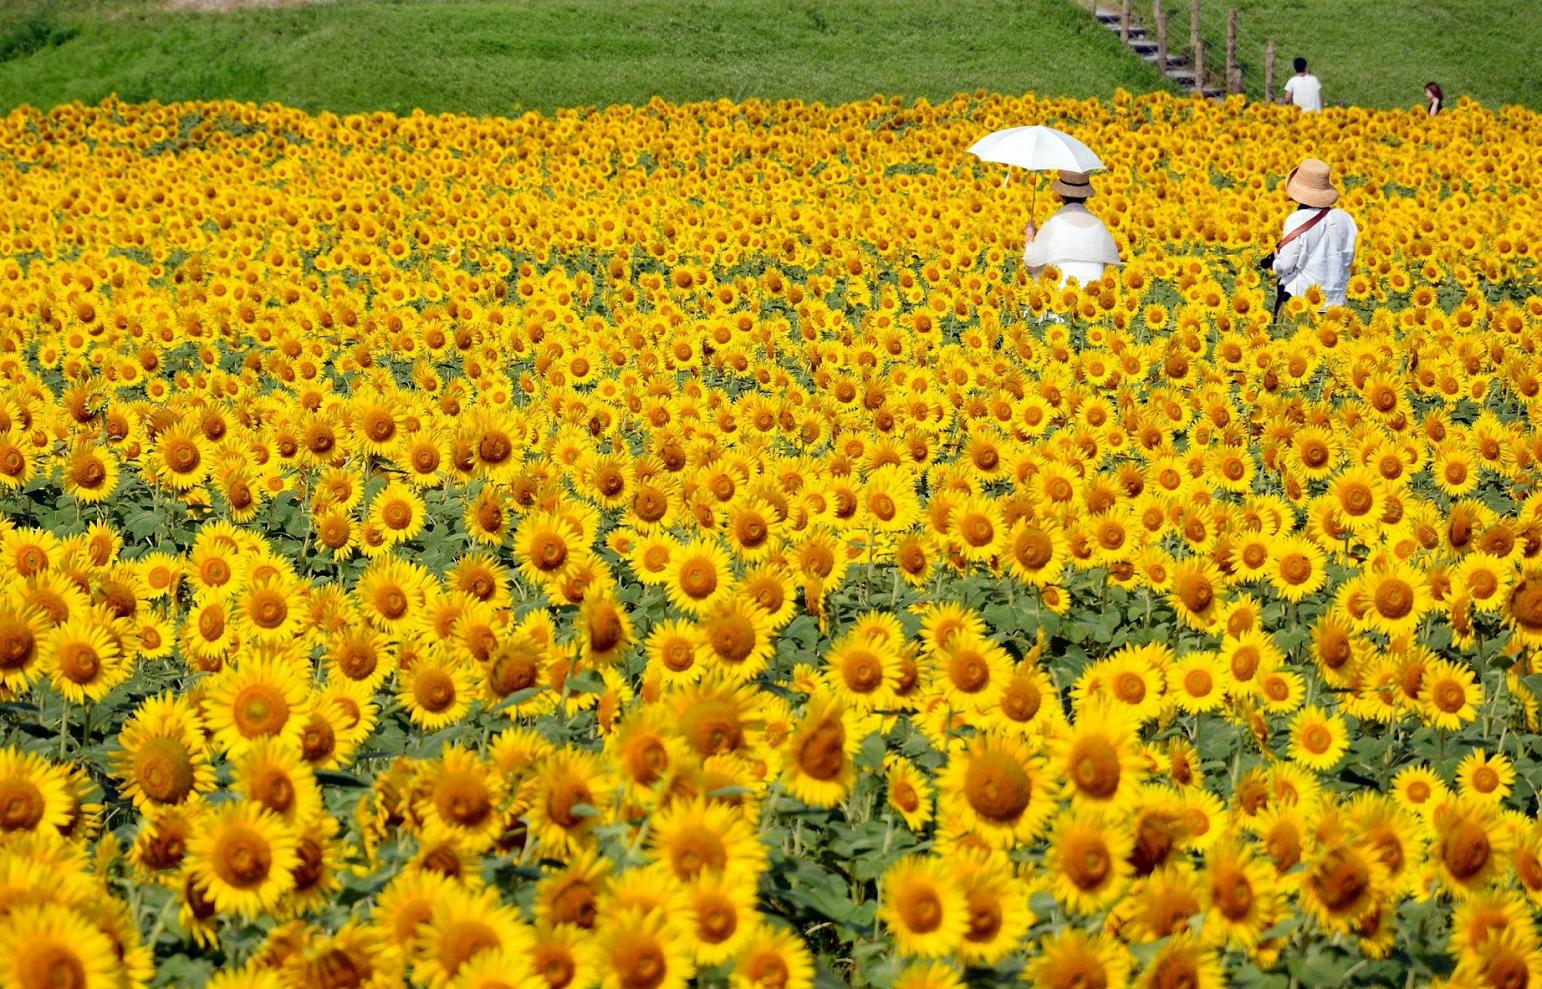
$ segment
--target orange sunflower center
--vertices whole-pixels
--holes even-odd
[[[1442,860],[1451,874],[1459,880],[1465,881],[1479,874],[1490,860],[1491,842],[1485,830],[1472,820],[1462,820],[1451,827],[1446,835],[1442,852]]]
[[[1028,808],[1032,797],[1032,781],[1022,764],[1010,753],[993,750],[987,750],[976,754],[971,758],[964,777],[964,795],[974,812],[992,825],[1013,825]]]
[[[1342,850],[1333,850],[1323,857],[1309,874],[1308,881],[1320,902],[1332,914],[1351,913],[1370,887],[1370,876],[1365,864],[1356,857]]]
[[[1103,737],[1094,735],[1080,739],[1071,748],[1068,761],[1071,779],[1081,792],[1096,799],[1106,799],[1118,791],[1121,777],[1121,768],[1119,755],[1113,743]]]
[[[217,875],[226,883],[239,889],[248,889],[260,885],[268,878],[272,864],[272,852],[267,842],[259,833],[240,826],[230,830],[221,836],[214,851],[214,865]]]
[[[493,810],[491,796],[482,781],[471,773],[454,773],[441,778],[436,787],[435,805],[441,817],[452,824],[466,828],[475,828],[487,821]]]
[[[249,738],[277,733],[284,725],[289,716],[289,705],[282,693],[270,685],[258,683],[247,686],[237,694],[232,706],[235,726],[242,735]]]
[[[826,782],[837,778],[845,767],[845,727],[839,719],[829,718],[822,721],[806,734],[797,748],[797,764],[802,773],[822,782]]]
[[[31,831],[42,819],[45,809],[44,797],[38,787],[28,780],[19,778],[0,780],[0,831]]]
[[[1378,584],[1374,596],[1374,603],[1378,613],[1387,618],[1395,620],[1405,617],[1412,611],[1414,600],[1414,592],[1412,586],[1400,578],[1390,577],[1384,579]]]
[[[140,745],[134,757],[134,773],[141,791],[157,802],[172,804],[180,802],[191,792],[195,784],[195,769],[191,755],[181,742],[173,738],[162,736],[149,739]]]
[[[21,956],[16,962],[17,985],[22,989],[84,989],[89,983],[86,970],[80,958],[66,945],[46,942],[40,945],[21,945]]]

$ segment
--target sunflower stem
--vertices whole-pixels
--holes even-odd
[[[70,701],[65,697],[63,700],[59,732],[59,756],[62,760],[66,754],[67,748]]]

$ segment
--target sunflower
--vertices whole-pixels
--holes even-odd
[[[723,509],[721,526],[735,555],[742,560],[761,560],[770,555],[777,544],[777,531],[781,524],[781,519],[770,504],[759,498],[749,496],[738,500]]]
[[[1068,927],[1037,942],[1029,955],[1030,961],[1022,977],[1032,989],[1083,989],[1096,986],[1105,989],[1126,989],[1132,964],[1131,956],[1121,942],[1113,938],[1095,938],[1075,928]]]
[[[227,669],[212,682],[203,702],[205,719],[217,745],[230,756],[240,756],[257,739],[270,737],[292,746],[297,745],[307,711],[308,683],[290,662],[279,658],[253,657]]]
[[[781,748],[783,766],[782,781],[787,790],[794,798],[810,807],[833,807],[847,796],[856,781],[856,757],[864,736],[859,729],[855,713],[836,696],[823,692],[810,696],[803,715]]]
[[[578,644],[582,659],[588,665],[596,667],[613,665],[626,656],[633,643],[633,622],[624,605],[610,593],[599,593],[585,596],[579,609],[577,627],[579,631]]]
[[[392,556],[382,556],[371,562],[359,577],[354,594],[362,615],[373,627],[385,632],[401,631],[411,626],[426,608],[429,577],[421,568]]]
[[[1073,802],[1091,807],[1114,809],[1136,793],[1146,769],[1135,725],[1119,710],[1104,701],[1083,706],[1074,724],[1051,738],[1049,742],[1051,776],[1063,781],[1061,789]]]
[[[601,795],[613,789],[600,759],[592,753],[563,748],[541,763],[527,815],[531,834],[544,850],[556,855],[583,847],[589,840],[588,832],[602,821]]]
[[[1338,842],[1323,847],[1305,863],[1305,870],[1300,879],[1300,905],[1329,931],[1347,931],[1380,903],[1385,884],[1385,867],[1373,850],[1363,844]],[[1280,860],[1276,854],[1276,868]]]
[[[394,479],[371,500],[367,512],[367,520],[381,530],[388,545],[394,545],[412,540],[423,531],[426,520],[426,508],[421,496],[409,485]]]
[[[926,957],[945,957],[960,949],[969,930],[969,908],[964,892],[946,861],[940,858],[917,854],[906,856],[889,868],[882,878],[878,916],[888,927],[900,955]]]
[[[1012,658],[1001,646],[981,635],[963,633],[952,636],[938,658],[941,676],[936,678],[938,687],[951,706],[963,710],[987,710],[996,704],[1012,675]]]
[[[738,809],[724,804],[699,800],[677,801],[656,815],[650,836],[650,851],[667,872],[680,882],[690,882],[705,874],[714,874],[751,882],[766,866],[765,848],[751,825]]]
[[[1280,890],[1268,863],[1255,857],[1248,845],[1228,835],[1220,840],[1207,851],[1202,881],[1208,909],[1202,930],[1204,940],[1213,944],[1230,944],[1243,949],[1250,949],[1279,918]]]
[[[303,605],[297,581],[286,574],[275,574],[246,582],[233,596],[233,618],[237,633],[242,639],[254,642],[274,644],[287,642],[295,637],[303,627],[304,619]]]
[[[1433,835],[1429,856],[1438,870],[1442,885],[1456,899],[1465,899],[1504,879],[1507,872],[1507,862],[1514,845],[1514,834],[1504,823],[1496,804],[1473,796],[1463,795],[1450,800],[1435,812],[1431,820]]]
[[[1506,624],[1511,629],[1514,640],[1525,646],[1542,646],[1542,571],[1528,567],[1514,582],[1504,600],[1502,614]]]
[[[736,593],[724,596],[702,612],[698,621],[699,644],[697,662],[706,669],[715,670],[730,680],[743,681],[751,679],[764,671],[774,650],[775,642],[768,615],[748,597]]]
[[[1336,766],[1348,749],[1349,741],[1348,729],[1342,719],[1329,714],[1321,707],[1314,705],[1302,708],[1292,720],[1290,731],[1291,737],[1289,757],[1299,765],[1317,771],[1327,771]]]
[[[1007,527],[1002,521],[997,504],[985,495],[970,495],[960,501],[951,514],[948,534],[965,559],[974,562],[987,562],[1001,552],[1006,545]]]
[[[1125,647],[1106,659],[1088,665],[1073,689],[1073,699],[1079,707],[1094,699],[1106,701],[1132,722],[1139,723],[1153,718],[1163,707],[1165,685],[1164,668],[1170,664],[1171,653],[1159,654],[1146,647]]]
[[[1006,849],[1036,839],[1055,807],[1041,761],[1033,756],[1027,742],[1003,732],[976,735],[963,750],[954,752],[937,784],[942,796],[941,816],[950,830],[976,836],[989,847]]]
[[[40,608],[28,604],[18,596],[14,595],[0,600],[0,688],[19,693],[24,691],[40,671],[43,648],[51,626],[48,615]]]
[[[203,482],[209,471],[209,459],[200,442],[201,434],[193,429],[179,425],[166,430],[159,435],[150,456],[156,481],[178,492],[187,492]]]
[[[733,989],[813,989],[815,969],[814,960],[802,937],[796,932],[762,919],[747,937],[734,963],[730,984]]]
[[[1289,602],[1298,602],[1318,592],[1326,582],[1326,556],[1314,542],[1300,537],[1290,537],[1273,542],[1267,574],[1270,585],[1279,597]]]
[[[353,626],[342,630],[328,638],[323,658],[328,670],[329,680],[344,679],[372,693],[390,676],[394,669],[394,654],[390,648],[390,641],[384,634],[364,626]]]
[[[121,964],[117,948],[104,932],[82,913],[66,905],[47,903],[35,905],[14,905],[0,925],[0,971],[5,985],[25,989],[42,989],[46,987],[67,987],[71,989],[106,989],[120,984]]]
[[[42,667],[47,670],[52,684],[70,703],[99,702],[115,687],[130,678],[134,666],[99,615],[82,615],[53,628],[44,641]]]
[[[1499,804],[1511,793],[1516,777],[1516,772],[1510,760],[1500,752],[1489,753],[1476,749],[1467,754],[1458,765],[1456,771],[1456,781],[1459,794],[1479,800]]]
[[[899,678],[898,650],[853,633],[845,636],[837,642],[826,657],[822,680],[842,701],[869,710],[891,707],[893,697],[893,682]]]
[[[429,731],[437,730],[462,720],[470,710],[476,695],[476,670],[470,660],[455,660],[444,652],[437,650],[419,658],[398,677],[398,697],[414,725]]]
[[[296,834],[279,817],[258,803],[235,801],[214,808],[202,820],[188,847],[188,871],[196,885],[219,912],[251,918],[264,911],[272,911],[294,884],[293,872],[299,863]]]
[[[422,941],[412,969],[414,982],[437,989],[447,989],[465,966],[479,956],[496,952],[510,952],[527,959],[535,941],[533,931],[520,920],[518,911],[499,902],[496,891],[492,889],[471,890],[451,884],[444,888],[444,896],[433,903],[426,924],[417,927]]]
[[[1369,570],[1359,578],[1367,604],[1366,616],[1361,624],[1392,637],[1411,633],[1424,615],[1435,605],[1429,593],[1427,578],[1408,563],[1398,562],[1378,572]]]
[[[215,771],[209,760],[203,721],[190,699],[168,692],[143,700],[118,735],[120,750],[113,758],[113,773],[122,783],[121,792],[144,814],[154,808],[179,806],[201,794],[212,792],[216,784]]]
[[[1197,939],[1193,934],[1185,931],[1176,935],[1159,948],[1146,965],[1144,970],[1136,982],[1137,989],[1167,989],[1174,986],[1192,987],[1192,989],[1222,989],[1227,984],[1218,952]]]
[[[1127,894],[1115,904],[1106,926],[1135,941],[1148,942],[1171,938],[1188,932],[1192,919],[1204,913],[1200,885],[1192,867],[1182,861],[1169,861],[1135,883]]]
[[[389,881],[378,896],[373,913],[374,921],[396,948],[408,954],[414,953],[421,945],[437,904],[447,901],[461,888],[454,881],[439,873],[413,870],[400,872]]]
[[[733,579],[727,556],[716,543],[698,542],[680,548],[672,557],[666,586],[670,601],[675,607],[692,615],[700,615],[708,611],[721,599],[733,593]]]
[[[603,989],[628,989],[635,986],[648,986],[652,989],[683,989],[690,984],[695,968],[688,939],[674,929],[665,914],[658,910],[645,911],[633,908],[609,917],[597,932],[596,952],[597,974]]]
[[[702,966],[722,964],[735,956],[753,932],[758,919],[754,886],[719,873],[700,875],[688,888],[690,913],[694,920],[694,955],[696,964]]]
[[[1438,729],[1450,731],[1459,729],[1476,718],[1478,704],[1482,703],[1482,691],[1470,667],[1442,659],[1436,661],[1424,672],[1419,689],[1419,700],[1428,722]]]
[[[984,711],[990,721],[985,727],[1015,731],[1021,734],[1053,731],[1064,723],[1064,717],[1059,692],[1046,672],[1029,659],[1025,659],[1017,664],[1011,677],[1006,682],[994,706]]]
[[[160,882],[173,886],[181,880],[181,868],[188,844],[198,826],[198,820],[207,808],[203,801],[195,799],[182,804],[160,808],[153,805],[144,812],[142,823],[128,856],[136,875],[145,881]]]
[[[1225,679],[1224,666],[1215,652],[1195,652],[1180,658],[1166,670],[1167,694],[1178,707],[1190,715],[1216,710],[1224,702]]]
[[[117,486],[119,473],[117,458],[109,449],[88,443],[83,443],[74,449],[63,467],[62,480],[65,492],[80,502],[90,504],[106,501],[112,496]]]
[[[930,779],[913,763],[899,756],[891,755],[885,757],[886,801],[888,806],[899,812],[907,827],[914,831],[921,831],[933,817],[934,791]]]
[[[45,829],[62,831],[69,824],[71,811],[69,776],[65,768],[51,764],[36,754],[20,752],[12,748],[0,748],[0,833],[35,832]]]
[[[253,740],[234,762],[231,789],[246,799],[265,807],[291,827],[302,827],[322,811],[322,794],[311,768],[303,761],[298,747],[271,736]]]
[[[1133,840],[1129,832],[1108,820],[1098,810],[1070,808],[1062,812],[1051,831],[1044,866],[1053,883],[1053,895],[1072,913],[1086,915],[1098,913],[1120,896],[1130,876]]]
[[[1220,572],[1207,558],[1191,557],[1173,562],[1170,586],[1166,593],[1176,612],[1185,623],[1200,631],[1209,631],[1217,621],[1223,590]]]
[[[1446,783],[1431,769],[1425,765],[1408,766],[1397,773],[1392,780],[1392,795],[1400,806],[1417,814],[1422,818],[1428,818],[1450,793]]]

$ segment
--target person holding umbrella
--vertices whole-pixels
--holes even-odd
[[[1025,230],[1026,241],[1023,259],[1029,273],[1036,276],[1051,264],[1060,270],[1062,287],[1071,277],[1086,285],[1101,279],[1106,267],[1122,265],[1117,246],[1104,223],[1085,207],[1085,203],[1094,193],[1087,173],[1062,170],[1050,188],[1064,205],[1046,221],[1042,231],[1030,220]]]
[[[1037,125],[1011,128],[990,133],[973,144],[968,151],[983,161],[1001,163],[1035,172],[1059,172],[1052,188],[1064,206],[1039,229],[1033,221],[1037,190],[1035,182],[1023,260],[1029,272],[1036,275],[1052,264],[1060,270],[1062,287],[1073,276],[1084,285],[1102,278],[1106,266],[1122,264],[1118,249],[1104,224],[1083,205],[1094,193],[1087,174],[1106,167],[1093,151],[1071,135],[1047,126]],[[1010,170],[1003,180],[1003,189],[1010,176]]]

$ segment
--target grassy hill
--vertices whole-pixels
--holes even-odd
[[[1152,68],[1130,55],[1073,0],[303,0],[0,0],[0,113],[22,103],[45,107],[73,100],[94,102],[113,92],[126,100],[216,98],[280,102],[312,110],[464,111],[481,114],[646,100],[656,94],[674,100],[798,97],[832,104],[882,93],[935,99],[974,89],[1104,97],[1120,86],[1139,92],[1167,85]],[[1406,106],[1416,101],[1427,78],[1442,80],[1449,94],[1542,107],[1542,81],[1531,49],[1542,32],[1542,2],[1525,0],[1203,0],[1212,64],[1219,66],[1226,6],[1242,10],[1242,53],[1250,91],[1261,92],[1264,41],[1277,41],[1282,80],[1295,53],[1311,56],[1331,99],[1372,106]],[[1187,43],[1188,0],[1167,0],[1175,50]]]
[[[1542,73],[1535,53],[1542,34],[1542,1],[1526,0],[1203,0],[1200,17],[1209,66],[1219,75],[1224,63],[1226,9],[1235,7],[1239,14],[1239,62],[1243,65],[1247,92],[1256,97],[1263,96],[1265,44],[1272,39],[1277,46],[1276,88],[1292,73],[1291,60],[1298,55],[1309,59],[1329,101],[1381,107],[1403,107],[1422,102],[1425,82],[1440,81],[1449,102],[1465,95],[1494,106],[1515,102],[1542,110]],[[1190,0],[1161,0],[1169,13],[1169,31],[1175,49],[1189,49]],[[1150,14],[1150,2],[1136,2],[1136,10]]]
[[[1109,95],[1117,85],[1141,92],[1164,84],[1153,69],[1131,58],[1108,33],[1066,0],[948,0],[860,0],[838,3],[785,0],[531,0],[527,2],[342,0],[330,3],[283,3],[211,13],[170,10],[165,0],[0,0],[0,59],[0,112],[23,102],[42,107],[72,100],[94,102],[113,92],[126,100],[232,98],[343,112],[374,109],[508,113],[512,109],[645,102],[655,94],[674,100],[763,97],[842,102],[882,93],[937,98],[975,89],[1080,96]],[[6,35],[24,40],[6,60]]]

